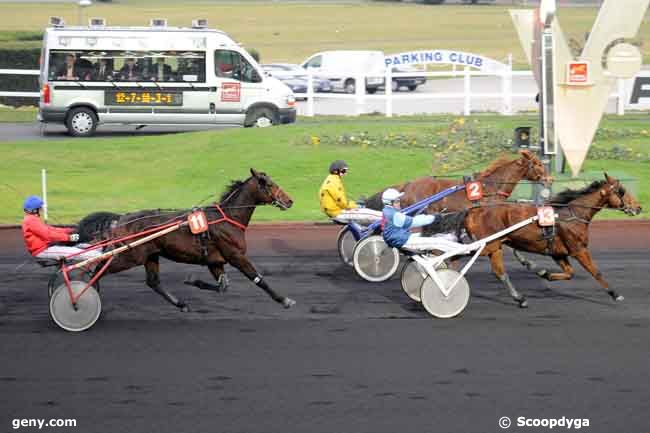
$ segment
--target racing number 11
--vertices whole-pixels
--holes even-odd
[[[208,230],[208,225],[206,216],[203,211],[198,210],[192,213],[188,217],[188,222],[190,229],[191,233],[196,235],[204,232]]]

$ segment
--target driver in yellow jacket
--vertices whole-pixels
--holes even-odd
[[[356,202],[347,198],[342,178],[349,170],[345,161],[337,160],[330,164],[329,171],[330,173],[322,184],[319,192],[320,198],[320,208],[325,214],[336,222],[344,224],[355,223],[366,226],[373,222],[382,218],[382,213],[379,211],[359,207]]]

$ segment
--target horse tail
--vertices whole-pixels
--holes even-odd
[[[462,232],[465,227],[465,221],[468,211],[463,209],[462,211],[443,214],[439,214],[433,223],[424,227],[423,230],[422,236],[426,237],[441,233],[454,233],[460,240]]]
[[[106,239],[110,238],[113,224],[120,218],[120,214],[108,212],[96,212],[88,215],[81,220],[78,224],[78,231],[80,238],[80,242],[88,242]]]
[[[369,209],[381,211],[383,208],[383,204],[381,198],[383,191],[381,191],[369,197],[366,202],[366,207]]]
[[[393,188],[399,191],[403,191],[405,187],[410,183],[406,182],[401,184],[389,186],[376,193],[367,199],[366,204],[366,208],[381,211],[384,206],[381,197],[384,191],[389,188]]]

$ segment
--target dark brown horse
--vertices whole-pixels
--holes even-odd
[[[494,161],[484,170],[476,176],[476,180],[480,180],[484,186],[484,200],[504,200],[508,198],[520,180],[525,179],[536,182],[545,180],[545,173],[543,165],[536,155],[527,150],[522,150],[519,158],[512,160],[506,157],[502,157]],[[405,193],[401,200],[403,208],[408,206],[455,185],[458,185],[458,181],[447,179],[441,179],[430,176],[426,176],[393,187]],[[431,204],[426,212],[435,212],[445,209],[452,211],[462,210],[473,205],[467,198],[465,191],[459,191]],[[372,209],[381,210],[383,206],[381,199],[382,190],[368,199],[366,206]]]
[[[611,289],[596,266],[588,249],[589,240],[588,233],[589,224],[594,216],[600,209],[607,208],[619,209],[630,215],[638,215],[641,211],[641,207],[634,197],[626,191],[619,181],[605,174],[605,181],[596,181],[581,190],[566,190],[551,198],[550,202],[559,216],[556,220],[554,230],[549,235],[545,235],[543,228],[534,223],[528,225],[488,244],[481,254],[489,256],[493,272],[509,291],[511,296],[523,307],[527,306],[526,298],[517,292],[504,268],[502,246],[507,245],[517,250],[551,256],[561,268],[562,272],[552,273],[545,269],[539,271],[537,275],[550,281],[571,279],[574,272],[568,258],[573,257],[595,278],[614,300],[619,301],[623,300],[623,296]],[[481,239],[507,228],[537,214],[537,208],[532,205],[510,204],[495,204],[470,209],[465,218],[465,227],[469,235],[476,240]]]
[[[246,180],[233,182],[222,196],[219,205],[202,208],[209,221],[223,221],[209,225],[209,229],[201,240],[201,235],[193,235],[187,226],[117,255],[107,268],[107,273],[115,273],[144,264],[146,271],[146,284],[172,304],[184,311],[188,309],[186,304],[164,289],[161,285],[159,275],[159,258],[163,257],[176,262],[207,266],[217,283],[216,286],[196,279],[185,283],[207,290],[222,292],[226,290],[227,282],[224,271],[224,266],[227,262],[238,269],[273,299],[287,309],[296,303],[292,299],[280,295],[271,289],[246,256],[245,230],[257,205],[272,204],[284,211],[293,205],[292,199],[264,173],[251,169],[251,176]],[[91,214],[79,223],[79,230],[81,234],[100,228],[112,227],[112,237],[118,237],[142,232],[157,226],[163,226],[176,221],[187,221],[188,211],[164,212],[157,210],[148,210],[122,215],[115,221],[116,214],[105,213]]]

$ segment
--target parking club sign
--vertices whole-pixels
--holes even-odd
[[[385,65],[389,67],[430,64],[446,64],[467,67],[471,67],[486,72],[498,72],[503,70],[509,68],[509,65],[481,55],[453,50],[420,50],[387,55],[385,57]]]

